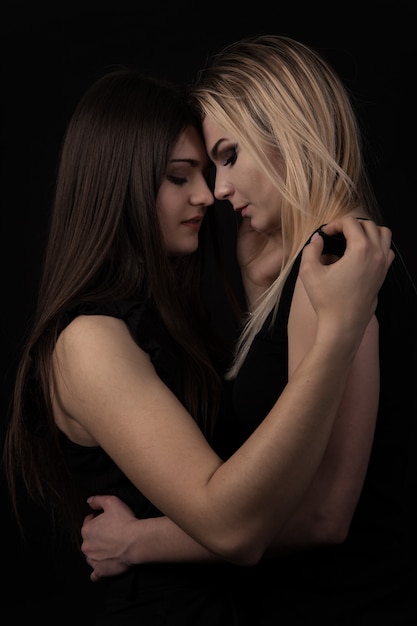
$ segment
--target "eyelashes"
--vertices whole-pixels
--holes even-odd
[[[223,165],[225,166],[232,165],[236,162],[237,158],[237,146],[233,146],[233,147],[229,149],[225,155],[226,159]]]
[[[174,175],[167,175],[167,180],[168,180],[174,184],[180,186],[186,184],[187,180],[186,178],[173,176]]]

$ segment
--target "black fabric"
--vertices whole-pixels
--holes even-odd
[[[376,313],[380,328],[381,389],[379,409],[372,453],[362,493],[346,540],[342,545],[321,548],[291,556],[276,558],[247,571],[246,582],[248,589],[258,589],[256,595],[242,590],[250,623],[266,625],[278,623],[294,626],[310,623],[357,626],[396,626],[417,624],[416,549],[416,502],[417,486],[416,459],[417,383],[416,350],[417,298],[415,289],[399,256],[397,256],[380,291]],[[287,321],[298,267],[296,263],[288,280],[282,297],[276,322],[271,329],[265,325],[256,338],[236,380],[233,401],[244,439],[257,426],[272,406],[287,381]]]
[[[96,620],[99,626],[134,624],[177,626],[267,626],[280,623],[290,626],[302,626],[315,620],[323,626],[409,626],[417,624],[415,593],[415,524],[416,464],[415,437],[417,413],[415,400],[417,384],[416,355],[410,348],[416,344],[417,296],[400,260],[396,258],[380,293],[377,315],[380,325],[381,377],[381,400],[373,450],[361,498],[354,516],[348,538],[344,544],[265,561],[255,567],[245,568],[225,564],[201,565],[188,564],[138,566],[123,576],[102,581],[106,607]],[[287,382],[287,321],[299,264],[299,257],[286,283],[275,323],[269,328],[269,319],[256,338],[233,386],[233,402],[238,424],[230,420],[229,404],[225,402],[217,436],[218,446],[223,446],[222,455],[227,456],[235,445],[232,434],[239,427],[239,441],[245,440],[262,420]],[[159,375],[175,393],[175,346],[156,315],[145,307],[134,302],[120,302],[101,306],[83,304],[66,313],[63,327],[79,314],[100,314],[114,316],[125,320],[138,344],[149,353]],[[129,482],[101,449],[78,446],[62,435],[62,443],[69,467],[88,493],[115,493],[124,499],[139,517],[157,516],[161,513]]]
[[[107,579],[100,583],[104,607],[99,612],[96,623],[101,626],[130,624],[152,626],[190,626],[198,624],[202,626],[232,626],[245,623],[237,618],[230,581],[238,580],[233,574],[234,566],[226,564],[204,566],[192,564],[159,564],[138,566],[122,576]],[[63,317],[61,331],[78,315],[106,315],[124,319],[137,344],[148,353],[158,374],[174,393],[178,394],[176,383],[177,362],[175,345],[159,318],[151,309],[137,302],[122,301],[100,305],[82,302],[68,310]],[[105,452],[100,447],[84,447],[73,443],[61,432],[61,443],[69,469],[87,496],[95,494],[115,494],[125,501],[140,518],[156,517],[162,514],[136,488],[124,475]],[[226,443],[230,435],[228,406],[225,402],[224,413],[217,431],[220,451],[226,454]]]

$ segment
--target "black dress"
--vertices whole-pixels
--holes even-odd
[[[416,392],[417,384],[416,350],[417,302],[416,290],[398,254],[379,293],[377,312],[380,329],[380,356],[381,378],[380,401],[373,447],[361,496],[346,541],[340,546],[319,548],[294,555],[269,560],[247,571],[241,597],[246,601],[245,613],[253,626],[282,624],[286,626],[303,626],[307,624],[359,626],[417,626],[416,550],[417,444],[416,430],[417,414]],[[269,331],[266,324],[256,338],[235,381],[233,401],[243,440],[248,437],[269,411],[287,381],[287,321],[300,259],[298,258],[286,283],[275,324]]]
[[[233,573],[237,567],[227,564],[212,565],[184,564],[152,564],[136,566],[125,574],[105,579],[98,584],[102,587],[99,597],[104,600],[95,624],[121,626],[125,624],[151,626],[237,626],[243,624],[243,619],[238,620],[233,601],[233,585],[237,578]],[[80,304],[67,311],[63,319],[61,330],[80,314],[113,316],[124,320],[138,345],[149,354],[159,376],[176,394],[177,388],[177,356],[176,347],[157,315],[148,308],[136,302],[123,301],[102,305]],[[72,442],[61,432],[61,441],[67,465],[86,496],[96,494],[115,494],[127,503],[139,518],[159,517],[162,513],[141,494],[100,447],[83,447]],[[225,409],[220,422],[224,430],[218,433],[219,446],[225,442],[229,412]]]

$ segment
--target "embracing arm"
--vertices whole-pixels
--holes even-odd
[[[374,316],[369,324],[352,365],[344,394],[325,454],[311,484],[299,505],[279,533],[273,545],[281,551],[324,543],[336,543],[344,540],[360,495],[371,451],[379,400],[379,346],[378,323]],[[237,253],[249,307],[265,292],[279,273],[282,260],[281,255],[282,248],[279,232],[267,235],[254,231],[250,225],[250,221],[243,219],[240,227],[237,248]],[[298,280],[295,287],[288,327],[289,355],[289,378],[310,347],[316,331],[317,317],[301,281]]]
[[[76,327],[66,329],[64,342],[60,342],[60,366],[56,372],[67,371],[66,383],[61,384],[59,396],[65,410],[76,416],[86,430],[109,454],[127,476],[147,498],[196,540],[223,558],[246,562],[256,561],[297,504],[321,460],[342,393],[352,356],[352,342],[327,326],[299,367],[273,409],[254,433],[225,464],[208,445],[200,430],[175,397],[157,377],[148,359],[132,341],[124,323],[111,318],[100,320],[76,319]],[[337,380],[329,397],[326,384],[330,374],[329,363]],[[84,356],[75,359],[65,356],[64,352],[78,352],[80,346]],[[68,368],[68,359],[78,366]],[[280,498],[272,498],[279,488]],[[333,340],[339,335],[339,344]]]
[[[57,393],[62,410],[85,429],[97,443],[103,447],[132,481],[153,503],[199,543],[222,558],[245,564],[256,562],[296,507],[317,469],[325,450],[353,359],[366,326],[376,306],[377,293],[394,255],[389,251],[390,231],[369,225],[359,231],[356,221],[340,220],[348,241],[345,257],[330,267],[320,263],[321,242],[316,239],[304,251],[300,275],[318,316],[317,330],[313,344],[296,369],[279,399],[263,422],[237,452],[224,463],[210,448],[196,425],[178,401],[157,377],[147,356],[135,345],[123,323],[115,319],[82,320],[70,331],[72,324],[61,335],[57,369]],[[329,378],[334,382],[328,390]]]
[[[99,515],[90,514],[85,518],[81,531],[83,541],[81,547],[87,561],[92,568],[91,580],[96,581],[101,578],[121,574],[136,564],[167,562],[208,562],[222,560],[186,534],[182,529],[166,516],[146,519],[138,519],[127,505],[115,496],[92,496],[88,501],[92,509],[99,511]]]
[[[372,443],[378,404],[379,388],[378,321],[372,317],[352,365],[344,394],[325,454],[311,483],[298,506],[266,550],[265,557],[318,545],[338,543],[345,539],[360,494],[368,463]],[[89,500],[91,507],[104,513],[96,517],[92,514],[86,518],[82,530],[83,541],[82,548],[93,571],[91,575],[92,580],[122,572],[135,563],[166,561],[203,561],[208,562],[216,559],[215,555],[195,541],[166,517],[148,520],[137,520],[132,512],[116,497],[97,496]],[[289,376],[310,343],[315,331],[315,315],[299,282],[295,290],[289,325]]]
[[[371,449],[378,405],[378,327],[375,317],[370,323],[351,369],[345,392],[326,451],[311,484],[297,507],[265,552],[266,557],[317,545],[340,543],[345,539],[362,487]],[[208,562],[216,559],[215,555],[195,541],[167,517],[138,520],[127,506],[114,496],[96,496],[89,499],[90,506],[95,510],[104,512],[97,516],[87,515],[82,528],[82,548],[93,571],[90,578],[94,581],[103,576],[115,575],[124,571],[134,564],[153,562]]]
[[[375,315],[368,326],[351,367],[345,390],[325,453],[316,473],[301,502],[272,542],[268,554],[281,553],[318,545],[340,543],[345,540],[359,499],[367,469],[373,441],[379,402],[379,327]],[[289,324],[289,376],[296,366],[311,341],[311,334],[314,330],[315,320],[302,288],[298,284],[295,289]]]

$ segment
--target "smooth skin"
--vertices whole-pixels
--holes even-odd
[[[370,221],[357,220],[361,213],[335,220],[324,228],[327,233],[343,232],[347,239],[346,253],[336,264],[321,255],[323,241],[318,235],[305,247],[290,314],[289,325],[289,384],[253,436],[225,463],[210,449],[188,414],[159,381],[146,356],[132,341],[120,320],[80,319],[77,330],[66,329],[77,348],[98,363],[87,363],[83,375],[79,368],[71,374],[80,402],[73,403],[62,390],[72,415],[115,460],[134,483],[168,517],[137,521],[128,508],[114,496],[96,496],[88,500],[92,509],[105,513],[87,516],[82,529],[82,549],[93,569],[91,580],[121,572],[136,562],[210,560],[219,557],[243,564],[254,564],[265,554],[316,544],[340,542],[346,535],[361,489],[370,453],[378,403],[378,325],[375,317],[376,299],[374,288],[381,285],[394,255],[390,248],[391,231]],[[244,217],[237,248],[249,306],[271,282],[283,253],[280,234],[280,201],[270,181],[265,179],[249,155],[208,118],[203,127],[207,148],[216,168],[215,196],[227,200]],[[114,386],[102,390],[96,376],[86,384],[89,369],[99,368],[103,387],[110,378]],[[65,349],[59,347],[60,368],[73,369]],[[104,347],[101,356],[97,356],[97,341]],[[357,334],[358,320],[362,323],[363,337]],[[95,342],[87,351],[86,344],[97,334]],[[120,353],[116,367],[114,353]],[[91,408],[85,411],[87,397]]]
[[[196,129],[190,126],[182,135],[173,151],[165,177],[158,192],[157,201],[158,216],[167,249],[171,255],[185,255],[190,254],[196,250],[199,243],[198,234],[208,206],[212,205],[214,201],[213,195],[207,184],[207,180],[211,164],[201,145],[201,140]]]

